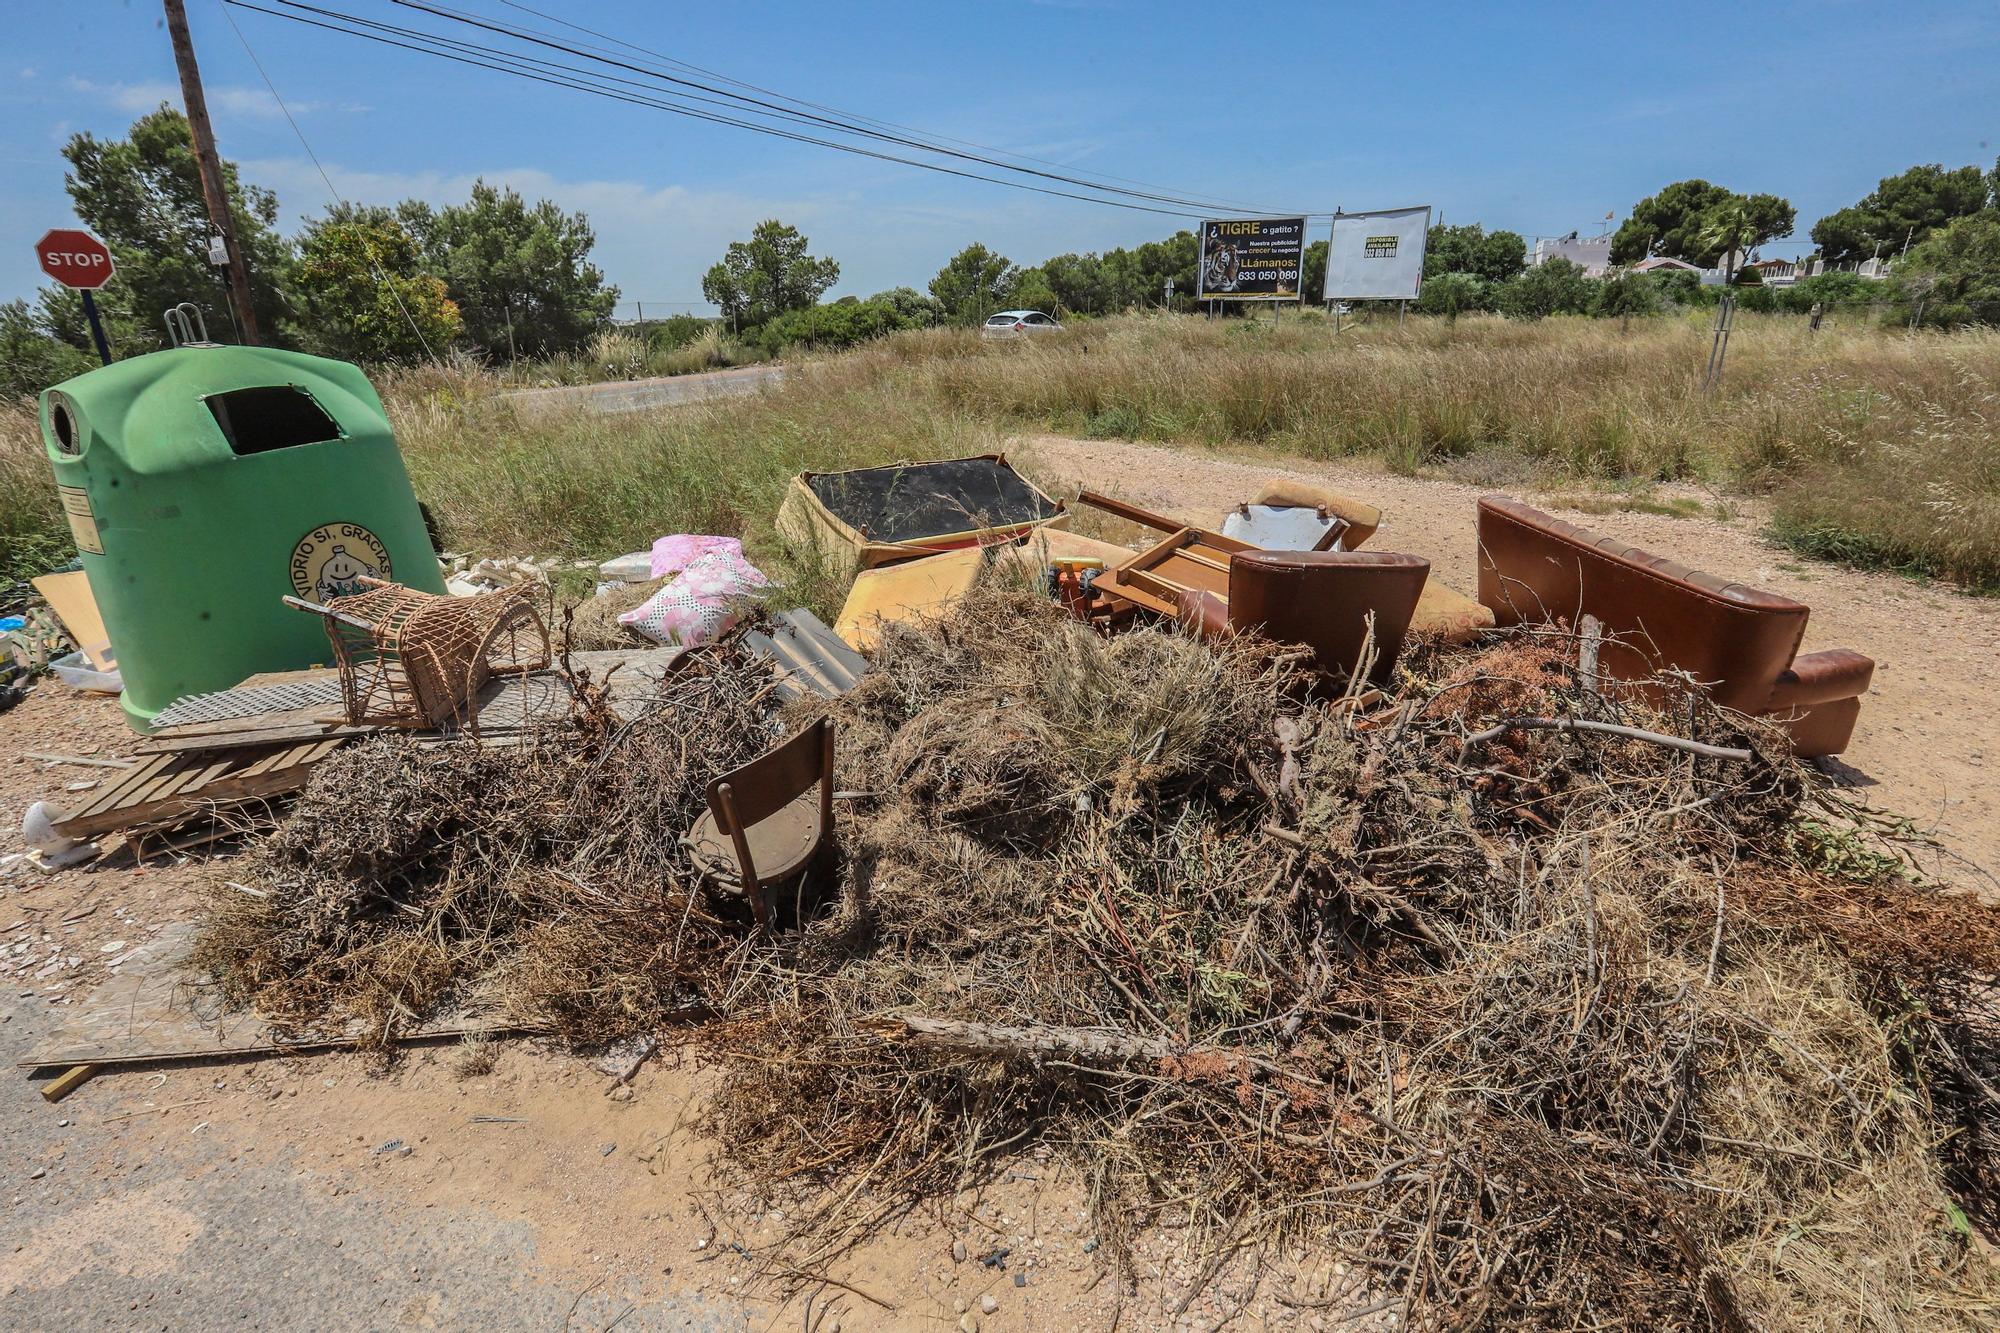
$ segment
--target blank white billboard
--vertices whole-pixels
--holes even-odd
[[[1414,300],[1419,294],[1431,207],[1422,207],[1362,213],[1339,213],[1334,217],[1325,288],[1326,300]]]

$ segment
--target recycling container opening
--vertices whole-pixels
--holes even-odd
[[[336,440],[341,434],[339,427],[306,391],[293,385],[241,389],[210,396],[206,403],[234,453],[240,456]]]

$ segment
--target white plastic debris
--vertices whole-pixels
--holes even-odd
[[[649,549],[623,555],[600,563],[597,567],[600,577],[607,581],[622,583],[642,583],[652,580],[652,553]]]

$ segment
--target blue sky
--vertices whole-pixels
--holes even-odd
[[[1067,0],[849,4],[528,0],[540,9],[752,83],[852,112],[1107,174],[1286,211],[1434,204],[1446,218],[1541,235],[1593,229],[1667,182],[1689,176],[1786,196],[1798,207],[1800,242],[1813,221],[1914,162],[1992,165],[2000,147],[2000,5],[1979,3],[1253,5]],[[342,193],[359,201],[460,200],[478,175],[589,213],[608,280],[660,312],[700,300],[700,273],[762,217],[799,225],[844,270],[835,294],[923,284],[957,248],[978,239],[1020,262],[1150,240],[1181,225],[1173,219],[1045,197],[858,158],[539,85],[230,10]],[[156,0],[8,0],[7,45],[0,62],[0,299],[31,293],[40,281],[30,247],[48,226],[73,224],[57,150],[78,130],[110,137],[179,88]],[[325,206],[329,194],[214,0],[187,0],[222,152],[279,195],[287,230]],[[412,26],[451,27],[380,0],[320,0],[329,6]],[[509,22],[548,26],[495,0],[451,0],[459,8]]]

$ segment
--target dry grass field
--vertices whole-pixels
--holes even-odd
[[[499,396],[502,380],[467,367],[388,372],[379,378],[419,491],[462,549],[598,556],[631,549],[671,529],[744,532],[779,564],[767,526],[784,480],[795,472],[988,449],[1022,428],[1201,445],[1247,445],[1316,459],[1371,455],[1404,472],[1444,469],[1499,486],[1699,481],[1719,493],[1769,496],[1776,535],[1806,554],[1948,580],[1980,592],[2000,591],[2000,331],[1944,334],[1833,327],[1813,335],[1799,317],[1744,315],[1738,322],[1723,388],[1711,397],[1699,389],[1711,337],[1700,314],[1634,321],[1555,319],[1531,324],[1486,317],[1350,327],[1337,336],[1318,318],[1265,322],[1141,316],[1081,322],[1066,333],[1028,343],[984,343],[964,329],[908,333],[802,365],[774,392],[650,414],[517,413]],[[29,409],[11,408],[0,422],[0,576],[28,573],[67,545]]]

